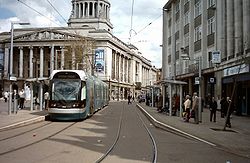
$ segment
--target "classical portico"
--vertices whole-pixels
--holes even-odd
[[[6,40],[5,49],[5,54],[4,73],[3,78],[7,79],[9,75],[16,77],[18,81],[35,78],[39,80],[49,79],[48,78],[51,72],[55,69],[65,69],[63,68],[75,69],[76,68],[76,56],[75,51],[76,45],[73,43],[77,40],[84,39],[82,36],[66,33],[61,32],[54,30],[46,30],[37,31],[35,30],[34,32],[14,37],[13,52],[13,74],[8,74],[9,70],[8,64],[9,62],[10,44],[8,39]],[[71,57],[65,58],[65,50]],[[85,55],[82,52],[81,55]],[[69,58],[71,60],[65,60]],[[84,60],[77,61],[80,62]]]

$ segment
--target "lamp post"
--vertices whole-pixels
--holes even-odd
[[[195,61],[198,61],[198,68],[199,70],[198,71],[199,85],[198,89],[199,93],[199,98],[198,102],[199,100],[198,109],[198,121],[201,122],[202,122],[202,104],[201,89],[201,77],[202,79],[201,74],[201,65],[202,59],[200,55],[198,58],[198,60],[196,58]],[[182,59],[185,60],[191,60],[188,54],[187,55],[185,48],[184,51],[184,55],[181,55]]]
[[[202,104],[201,89],[201,59],[200,55],[198,59],[199,69],[199,98],[200,96],[199,101],[198,114],[199,116],[198,115],[199,119],[198,117],[199,122],[202,122]]]
[[[11,39],[10,50],[9,65],[9,72],[10,88],[9,86],[10,90],[9,99],[8,112],[9,116],[11,114],[12,102],[12,81],[16,79],[14,78],[13,77],[13,44],[14,30],[14,26],[15,24],[24,25],[28,25],[31,23],[15,22],[11,22]]]

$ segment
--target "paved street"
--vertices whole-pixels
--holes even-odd
[[[17,129],[5,130],[0,130],[2,147],[1,152],[9,148],[12,149],[18,145],[29,144],[32,139],[25,139],[36,133],[35,138],[43,141],[34,146],[30,145],[26,150],[18,150],[7,155],[3,154],[0,155],[0,160],[10,162],[20,161],[25,162],[28,155],[22,152],[40,151],[35,156],[35,158],[31,157],[28,162],[54,162],[54,157],[50,157],[51,153],[47,151],[56,151],[53,155],[61,152],[59,160],[63,161],[71,159],[70,153],[76,153],[80,151],[85,151],[84,158],[88,160],[87,162],[93,162],[94,158],[98,158],[106,150],[102,150],[110,146],[115,138],[119,122],[119,118],[124,104],[123,122],[121,128],[121,136],[114,150],[105,162],[150,162],[151,152],[147,153],[147,151],[151,151],[150,146],[151,142],[144,138],[146,134],[140,126],[136,112],[137,108],[135,103],[132,105],[122,102],[110,102],[109,106],[97,113],[91,118],[73,125],[73,127],[68,128],[67,131],[51,137],[47,140],[48,134],[57,133],[59,129],[71,124],[62,122],[49,124],[43,119],[38,119],[39,123],[33,123],[36,121],[29,121],[34,124]],[[215,131],[210,128],[222,128],[224,120],[218,115],[217,123],[209,122],[209,110],[204,110],[202,123],[198,124],[191,123],[185,123],[180,117],[170,116],[157,112],[155,108],[149,107],[143,104],[140,104],[142,112],[139,112],[142,118],[146,123],[156,140],[158,151],[158,157],[157,162],[225,162],[228,160],[234,162],[250,162],[249,155],[249,149],[250,143],[249,137],[250,131],[247,125],[250,121],[249,117],[244,117],[232,116],[232,128],[233,132]],[[7,114],[7,103],[1,102],[0,105],[1,110],[0,118],[1,128],[5,126],[26,120],[42,117],[46,114],[46,112],[22,110],[16,114],[10,115]],[[163,127],[172,132],[168,132],[154,127],[150,124],[154,124],[159,127]],[[145,116],[146,113],[150,115],[150,123]],[[5,139],[9,142],[15,142],[8,145]],[[11,157],[15,160],[10,161]],[[35,128],[39,128],[38,132]],[[143,155],[146,151],[147,155]],[[14,158],[21,158],[17,160]],[[44,161],[37,161],[40,159]],[[143,116],[143,112],[146,112]],[[3,149],[6,144],[7,146]]]

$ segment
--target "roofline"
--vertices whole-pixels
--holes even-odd
[[[167,9],[171,8],[171,4],[175,1],[177,0],[168,0],[168,2],[164,5],[163,9]]]

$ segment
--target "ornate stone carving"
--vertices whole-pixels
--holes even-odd
[[[67,33],[63,33],[55,31],[54,32],[52,31],[39,31],[39,32],[23,35],[14,39],[16,41],[24,41],[41,40],[49,40],[53,39],[60,40],[70,39],[74,39],[77,38],[73,35]]]

